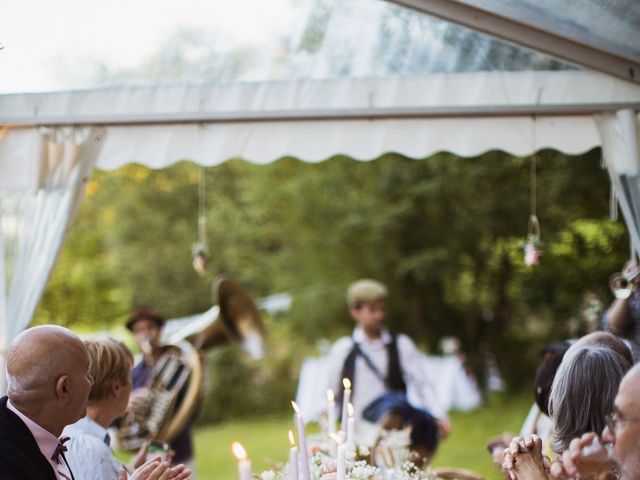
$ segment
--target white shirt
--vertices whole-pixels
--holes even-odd
[[[59,465],[52,459],[59,442],[58,438],[30,419],[23,414],[8,399],[7,404],[7,408],[17,415],[30,431],[34,438],[42,454],[50,464],[55,474],[57,479],[63,479],[60,474],[61,472],[71,479],[71,475],[63,459]],[[70,466],[68,454],[64,454]],[[68,441],[65,445],[67,447]],[[78,480],[78,477],[74,477]]]
[[[428,410],[435,418],[446,419],[446,413],[437,400],[431,384],[427,379],[424,372],[421,368],[420,353],[413,342],[408,336],[401,334],[397,336],[397,344],[402,372],[404,381],[407,387],[407,398],[410,404],[416,408]],[[375,340],[370,340],[360,328],[355,328],[351,337],[342,337],[335,342],[328,355],[327,376],[327,387],[335,391],[341,383],[340,377],[345,360],[352,349],[354,341],[358,343],[363,351],[382,374],[386,375],[388,367],[388,355],[386,345],[392,342],[392,337],[388,331],[383,329],[381,337]],[[356,358],[352,402],[357,425],[362,422],[362,411],[374,400],[383,394],[387,389],[384,383],[371,369],[359,354]]]
[[[114,456],[109,446],[105,443],[106,429],[87,416],[74,424],[67,426],[62,433],[72,438],[65,444],[68,449],[66,457],[73,472],[76,480],[117,480],[122,466]]]
[[[547,444],[551,439],[553,432],[553,423],[551,419],[543,413],[540,410],[536,403],[533,404],[521,428],[520,435],[523,436],[527,436],[533,434],[537,434],[542,439],[543,445]]]

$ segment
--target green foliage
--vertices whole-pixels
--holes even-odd
[[[541,343],[580,333],[580,309],[586,294],[594,292],[605,306],[611,300],[606,280],[627,258],[628,239],[623,225],[608,220],[609,181],[600,164],[600,152],[595,150],[580,156],[567,156],[549,150],[537,153],[537,213],[542,229],[543,255],[540,265],[529,271],[523,266],[523,249],[530,209],[530,160],[494,151],[466,160],[444,152],[420,161],[390,153],[366,164],[339,155],[315,165],[287,157],[269,166],[256,166],[237,159],[206,169],[184,162],[158,172],[133,164],[111,172],[96,172],[35,320],[103,329],[123,322],[133,306],[150,305],[169,318],[204,311],[210,306],[210,284],[216,274],[226,273],[245,285],[256,298],[286,291],[295,299],[291,312],[269,321],[276,353],[261,364],[250,364],[230,350],[211,353],[210,420],[218,420],[234,413],[279,411],[291,396],[301,358],[319,338],[333,339],[349,332],[352,327],[343,297],[348,283],[359,277],[375,277],[390,286],[389,326],[412,335],[420,346],[433,352],[444,334],[460,337],[469,365],[481,375],[488,356],[493,355],[511,387],[529,383]],[[206,180],[207,233],[212,256],[207,275],[201,278],[191,269],[191,244],[197,241],[198,183],[201,172]],[[247,404],[228,405],[244,391]]]

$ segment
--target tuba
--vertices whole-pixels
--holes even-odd
[[[119,446],[124,450],[138,450],[146,440],[154,440],[165,443],[170,443],[194,416],[202,391],[203,369],[199,352],[231,343],[239,343],[254,359],[263,355],[263,343],[266,332],[258,309],[254,301],[241,285],[227,277],[220,276],[213,282],[212,291],[216,306],[194,319],[178,320],[173,328],[167,323],[163,337],[168,343],[162,347],[162,355],[152,370],[148,396],[125,414],[117,433]]]

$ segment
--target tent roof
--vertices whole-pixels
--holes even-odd
[[[105,87],[54,93],[0,95],[0,123],[9,129],[0,143],[0,187],[30,184],[38,173],[40,127],[55,128],[59,139],[79,134],[82,127],[106,126],[106,135],[96,166],[109,170],[134,161],[157,169],[186,158],[209,166],[236,156],[263,164],[288,155],[315,162],[339,153],[367,161],[392,150],[418,159],[443,150],[470,157],[491,149],[501,149],[522,156],[545,146],[575,154],[602,144],[591,114],[640,107],[640,87],[622,66],[636,61],[634,50],[617,46],[610,27],[593,27],[597,35],[578,35],[575,28],[562,29],[558,26],[571,23],[565,11],[573,2],[514,0],[510,2],[459,0],[300,0],[285,35],[241,51],[207,52],[207,35],[193,43],[189,35],[174,37],[178,45],[160,53],[141,68],[106,76]],[[624,41],[636,38],[637,8],[631,0],[620,0],[603,6],[594,0],[580,4],[592,13],[579,15],[595,24],[601,16],[611,25],[623,26]],[[607,72],[603,74],[581,69],[548,56],[471,30],[464,25]],[[205,78],[217,78],[217,83],[202,83]],[[551,17],[533,26],[541,17]],[[194,57],[193,47],[202,48]]]
[[[636,83],[640,83],[640,3],[634,0],[610,0],[605,2],[597,0],[389,0],[388,1],[474,29],[525,47],[531,48],[570,62],[615,76]]]
[[[634,0],[565,0],[561,1],[555,0],[461,0],[467,4],[489,11],[521,23],[538,26],[541,30],[548,32],[558,32],[563,37],[574,41],[636,62],[640,60],[640,4]]]
[[[591,114],[640,106],[640,87],[603,74],[571,70],[551,72],[487,72],[433,75],[387,79],[340,79],[319,81],[263,82],[221,85],[138,87],[115,88],[47,94],[0,95],[0,123],[11,126],[0,144],[0,159],[12,158],[11,162],[0,162],[0,184],[25,184],[37,171],[39,134],[36,125],[60,127],[57,133],[63,137],[81,134],[82,126],[107,125],[104,143],[97,161],[98,168],[112,169],[134,161],[157,169],[185,159],[211,166],[236,156],[257,163],[267,163],[288,155],[308,161],[320,161],[339,153],[363,160],[373,159],[390,150],[419,159],[439,151],[450,151],[463,156],[473,156],[492,149],[501,149],[522,156],[546,146],[570,153],[581,153],[602,143]]]

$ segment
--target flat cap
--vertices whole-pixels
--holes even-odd
[[[373,302],[386,299],[388,292],[384,284],[372,279],[361,279],[349,285],[347,292],[347,303],[350,308],[354,307],[359,304],[364,303]]]

